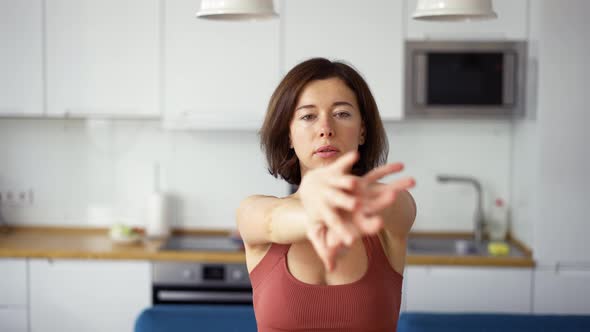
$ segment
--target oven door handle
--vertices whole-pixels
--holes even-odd
[[[239,302],[252,301],[252,292],[229,292],[207,291],[184,291],[162,290],[158,290],[157,296],[160,301],[216,301]]]

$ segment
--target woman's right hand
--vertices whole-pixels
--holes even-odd
[[[308,215],[307,236],[318,255],[328,270],[332,270],[335,265],[335,260],[343,247],[350,246],[355,239],[367,234],[374,234],[383,227],[383,220],[377,212],[391,203],[395,196],[395,191],[409,188],[413,186],[413,178],[402,179],[381,187],[372,187],[377,181],[387,175],[401,171],[403,167],[402,163],[387,164],[372,170],[361,177],[348,174],[358,156],[358,152],[354,151],[344,155],[333,163],[325,167],[312,170],[306,174],[300,185],[299,194],[302,204]]]
[[[346,245],[351,245],[355,239],[360,236],[360,232],[354,224],[344,219],[342,211],[351,212],[355,210],[360,203],[354,193],[358,182],[358,178],[348,173],[358,158],[358,151],[353,151],[342,156],[328,166],[310,170],[302,180],[298,192],[303,206],[309,218],[306,226],[308,231],[308,237],[315,246],[317,241],[313,234],[321,234],[317,231],[322,228],[327,228],[337,233]]]

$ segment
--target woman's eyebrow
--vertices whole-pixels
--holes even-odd
[[[332,106],[340,106],[347,105],[354,108],[352,104],[348,102],[344,101],[336,101],[338,102],[334,102]]]
[[[304,105],[297,107],[295,111],[297,111],[301,109],[308,108],[315,108],[316,106],[312,104],[308,104],[310,105]]]
[[[351,103],[344,101],[337,101],[332,104],[332,107],[346,105],[354,108],[354,107]],[[297,111],[301,109],[310,108],[315,108],[316,106],[312,104],[307,104],[309,105],[304,105],[297,107],[295,111]]]

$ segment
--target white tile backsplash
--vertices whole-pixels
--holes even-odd
[[[15,187],[32,187],[35,193],[34,205],[27,207],[4,207],[3,213],[10,222],[17,224],[94,226],[109,224],[108,220],[89,217],[88,207],[99,207],[104,215],[110,210],[113,220],[117,218],[142,226],[145,201],[153,186],[153,164],[160,164],[160,187],[172,197],[171,225],[190,228],[235,228],[235,211],[241,199],[251,194],[263,194],[281,196],[288,194],[288,184],[272,177],[267,171],[265,158],[260,149],[258,135],[252,131],[208,131],[170,132],[162,130],[158,121],[84,120],[0,119],[0,188]],[[488,209],[494,198],[501,197],[509,201],[511,142],[511,123],[503,120],[415,120],[385,124],[390,144],[389,161],[404,161],[406,168],[402,175],[413,175],[418,183],[412,191],[419,207],[415,230],[471,231],[475,205],[475,189],[463,184],[439,184],[434,177],[440,173],[473,176],[481,181],[484,191],[484,208]],[[393,181],[397,176],[390,176],[383,181]]]
[[[386,124],[390,145],[389,162],[402,161],[407,165],[403,174],[416,177],[417,185],[411,190],[419,209],[413,230],[472,231],[476,204],[476,192],[474,187],[467,184],[448,183],[444,184],[436,182],[436,174],[446,174],[472,176],[481,182],[483,193],[482,197],[484,210],[486,214],[495,198],[500,197],[506,201],[510,200],[509,182],[511,139],[511,121],[495,120],[421,120]]]

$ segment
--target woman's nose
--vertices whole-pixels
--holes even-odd
[[[333,131],[331,129],[327,128],[327,129],[321,131],[320,136],[321,137],[327,137],[325,136],[332,137],[333,135]]]
[[[334,136],[334,132],[333,127],[329,118],[322,121],[321,122],[320,133],[320,137],[330,137]]]

